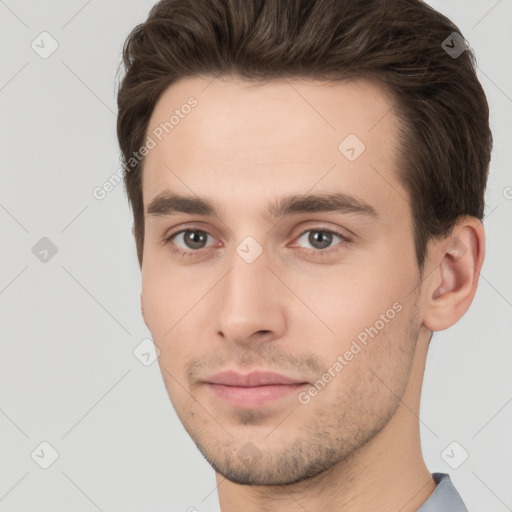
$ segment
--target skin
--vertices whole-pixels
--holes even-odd
[[[419,402],[430,333],[448,328],[463,316],[474,297],[484,256],[483,225],[473,217],[460,218],[448,239],[430,241],[425,272],[421,276],[415,259],[409,196],[396,177],[398,157],[397,133],[401,122],[392,111],[392,101],[379,86],[362,80],[332,84],[309,80],[278,80],[256,85],[237,78],[190,77],[175,83],[166,90],[152,113],[147,134],[193,95],[199,104],[147,154],[143,175],[143,196],[145,208],[163,191],[208,198],[219,208],[220,218],[196,214],[146,215],[141,302],[144,319],[160,352],[159,363],[170,399],[187,432],[216,471],[221,512],[243,511],[416,511],[436,488],[422,457],[419,432]],[[219,399],[203,381],[220,370],[233,369],[241,373],[270,369],[313,385],[351,346],[352,341],[397,302],[402,308],[307,404],[301,404],[295,392],[256,408],[237,408]],[[374,207],[378,219],[354,213],[326,212],[300,213],[273,219],[267,212],[267,203],[290,194],[345,192]],[[337,147],[352,132],[367,146],[357,160],[349,161]],[[250,264],[237,253],[236,248],[249,235],[257,241],[263,252]],[[190,247],[182,234],[165,243],[164,238],[185,228],[204,231],[204,248]],[[339,232],[351,241],[335,237],[322,249],[308,236],[323,230]],[[196,251],[192,257],[175,254],[170,248]]]

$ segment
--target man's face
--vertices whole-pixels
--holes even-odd
[[[206,458],[218,472],[238,483],[283,484],[316,475],[347,459],[385,426],[396,410],[407,385],[421,321],[417,289],[418,276],[407,193],[396,178],[398,118],[391,112],[391,102],[377,86],[361,81],[331,85],[308,81],[277,81],[256,85],[232,78],[213,80],[195,77],[175,82],[158,101],[146,132],[158,143],[147,155],[143,175],[144,208],[154,211],[146,215],[141,297],[145,321],[161,353],[159,362],[167,390],[180,420]],[[269,211],[269,205],[286,206],[283,200],[291,196],[322,196],[343,194],[343,204],[334,211],[303,199],[287,210]],[[165,193],[206,200],[215,208],[216,216],[204,209],[192,210],[186,202],[152,201]],[[151,132],[171,117],[177,108],[182,115],[160,142]],[[198,102],[193,108],[181,108],[192,95]]]

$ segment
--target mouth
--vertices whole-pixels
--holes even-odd
[[[216,374],[206,380],[205,382],[208,388],[215,397],[227,403],[232,406],[240,408],[257,408],[262,407],[281,398],[287,397],[299,391],[301,387],[308,385],[308,382],[291,378],[277,373],[272,372],[258,371],[247,374],[243,374],[233,371],[225,371]]]

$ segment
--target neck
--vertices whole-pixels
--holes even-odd
[[[419,426],[419,404],[430,333],[423,332],[419,337],[408,384],[399,406],[388,424],[371,440],[345,460],[316,477],[293,484],[281,486],[245,486],[234,483],[216,473],[221,512],[233,512],[241,510],[245,512],[305,512],[331,512],[367,512],[372,509],[381,512],[416,512],[432,493],[436,485],[423,460],[421,449]]]

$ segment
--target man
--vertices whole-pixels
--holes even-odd
[[[153,7],[146,22],[134,28],[124,46],[125,75],[119,87],[118,136],[126,169],[125,182],[134,217],[134,233],[142,275],[141,309],[160,354],[159,363],[170,399],[187,432],[216,472],[221,512],[243,511],[463,511],[467,509],[446,474],[430,473],[422,458],[419,431],[419,403],[426,358],[432,333],[450,327],[466,313],[473,299],[484,257],[484,195],[492,142],[486,98],[475,74],[471,53],[455,25],[420,0],[276,0],[163,0]]]

